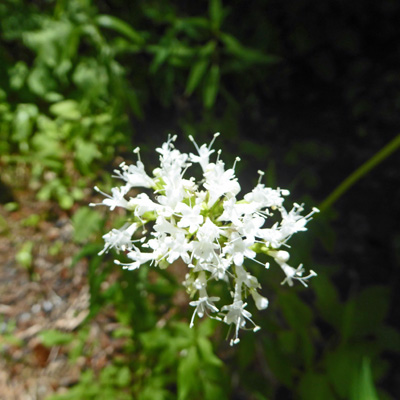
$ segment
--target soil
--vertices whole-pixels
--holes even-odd
[[[71,268],[73,255],[79,251],[79,246],[72,241],[73,228],[68,214],[52,204],[45,202],[38,202],[31,191],[19,190],[13,194],[14,201],[18,203],[18,210],[8,212],[2,204],[0,208],[0,353],[0,399],[9,400],[41,400],[53,393],[61,393],[78,381],[82,371],[88,367],[98,371],[106,366],[109,360],[120,352],[124,341],[112,338],[111,332],[118,327],[112,309],[106,307],[93,319],[86,321],[89,311],[89,291],[87,279],[87,259],[81,259]],[[62,332],[74,334],[84,323],[89,332],[85,345],[85,356],[79,356],[75,363],[70,362],[67,351],[68,346],[44,346],[41,335],[45,332],[54,329]],[[28,242],[32,243],[32,264],[17,261],[22,246]],[[30,223],[32,215],[40,215],[38,223]]]

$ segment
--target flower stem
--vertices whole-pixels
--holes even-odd
[[[400,134],[399,134],[385,146],[373,156],[352,173],[327,196],[318,207],[321,212],[329,208],[350,188],[360,179],[365,175],[371,170],[388,157],[400,147]]]

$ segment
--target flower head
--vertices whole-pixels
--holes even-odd
[[[266,266],[256,259],[260,252],[271,257],[282,270],[285,277],[282,283],[292,286],[296,280],[306,286],[308,279],[316,275],[313,271],[304,276],[304,267],[293,268],[288,264],[289,252],[281,249],[295,233],[306,230],[306,225],[317,209],[303,217],[303,205],[294,204],[289,212],[284,206],[284,198],[290,194],[287,190],[270,188],[261,183],[263,173],[259,171],[259,181],[255,188],[244,196],[242,200],[236,199],[241,189],[235,174],[235,166],[226,169],[218,150],[216,160],[209,159],[216,152],[211,148],[218,133],[210,143],[199,146],[190,136],[198,154],[184,154],[174,147],[176,136],[171,137],[160,147],[155,150],[159,153],[160,166],[150,175],[146,173],[138,148],[134,150],[138,158],[135,165],[120,164],[120,170],[115,170],[115,176],[125,182],[124,186],[113,188],[111,196],[96,189],[106,197],[100,204],[109,207],[111,211],[118,207],[126,209],[128,221],[121,229],[113,229],[103,236],[105,244],[101,254],[113,249],[127,253],[128,262],[114,261],[125,269],[134,270],[147,263],[164,268],[180,258],[189,267],[183,284],[193,300],[189,303],[194,309],[189,326],[193,326],[196,315],[201,318],[206,315],[236,327],[231,344],[239,343],[239,331],[251,323],[254,331],[260,329],[252,320],[245,301],[250,295],[259,311],[268,307],[268,299],[260,294],[261,286],[256,277],[249,272],[246,260]],[[214,281],[222,281],[234,289],[231,293],[232,303],[219,306],[220,297],[208,294]],[[203,174],[201,181],[187,175],[187,171],[198,164]],[[150,195],[143,193],[135,194],[131,189],[139,186],[154,192]],[[149,234],[145,227],[151,224],[152,228]]]

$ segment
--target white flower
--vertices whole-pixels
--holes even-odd
[[[96,186],[95,185],[94,189],[105,196],[106,198],[101,202],[103,203],[91,203],[88,205],[93,206],[100,205],[102,204],[108,206],[112,212],[116,207],[128,208],[128,202],[124,197],[130,189],[126,187],[117,188],[119,187],[113,188],[111,189],[112,195],[112,196],[109,195],[103,192]]]
[[[214,305],[214,302],[220,300],[220,298],[218,297],[213,297],[203,296],[205,297],[200,297],[199,300],[190,302],[189,305],[197,307],[193,313],[192,318],[190,323],[190,327],[193,327],[194,323],[194,319],[196,314],[201,318],[203,317],[204,313],[207,313],[207,309],[208,309],[212,312],[219,312],[218,308]]]
[[[228,197],[233,197],[240,192],[240,186],[234,173],[233,169],[224,170],[224,163],[221,161],[217,161],[217,163],[212,163],[208,164],[204,174],[205,180],[204,186],[207,190],[209,194],[209,200],[208,204],[211,208],[219,198],[224,195]]]
[[[115,248],[119,252],[120,250],[124,251],[129,248],[132,244],[132,236],[135,232],[137,230],[138,224],[134,223],[128,226],[125,230],[124,227],[120,229],[113,229],[108,233],[102,236],[105,242],[104,249],[97,254],[101,255],[108,252],[111,248]]]
[[[192,162],[199,163],[201,166],[203,171],[205,171],[209,163],[209,158],[212,153],[214,153],[214,150],[210,150],[215,140],[215,139],[221,134],[217,133],[215,133],[213,139],[209,145],[204,144],[199,148],[197,144],[191,135],[189,135],[189,139],[193,142],[199,155],[197,156],[191,153],[190,153],[189,157]]]
[[[255,243],[253,241],[247,240],[243,240],[238,232],[233,232],[230,237],[229,240],[223,249],[223,253],[232,255],[233,260],[236,266],[240,266],[243,264],[245,257],[252,259],[256,256],[256,253],[249,248]]]
[[[256,290],[253,290],[250,292],[252,296],[258,310],[262,310],[267,308],[269,303],[267,298],[264,297],[259,294]]]
[[[202,318],[205,314],[235,327],[231,345],[239,342],[239,330],[246,328],[247,321],[251,323],[254,331],[260,329],[252,320],[245,301],[251,295],[258,310],[266,309],[269,301],[259,293],[261,286],[257,278],[247,270],[246,259],[262,265],[262,271],[269,266],[256,259],[260,252],[273,258],[285,275],[283,282],[293,286],[295,279],[306,286],[308,279],[316,275],[313,271],[304,276],[302,264],[296,270],[287,263],[290,257],[288,251],[282,249],[293,234],[306,230],[306,225],[317,209],[303,217],[303,206],[295,203],[291,211],[287,212],[284,206],[284,197],[290,193],[286,190],[269,188],[261,183],[263,173],[259,170],[259,181],[255,188],[241,200],[237,198],[241,188],[235,175],[235,165],[225,171],[225,164],[220,158],[221,151],[217,152],[216,159],[209,160],[215,152],[212,148],[217,133],[210,144],[199,145],[190,137],[198,153],[183,154],[173,146],[177,136],[167,138],[167,142],[155,150],[159,153],[160,166],[154,170],[151,176],[146,173],[138,148],[133,151],[139,156],[135,165],[120,164],[120,169],[115,171],[116,177],[124,181],[126,185],[111,189],[111,196],[94,188],[105,196],[101,204],[109,207],[111,211],[118,207],[126,209],[128,222],[120,229],[113,229],[102,237],[105,243],[100,255],[112,249],[125,252],[129,262],[114,261],[125,269],[134,270],[147,263],[163,269],[180,258],[189,267],[183,284],[189,295],[198,298],[189,303],[194,309],[190,324],[192,328],[196,315]],[[215,305],[221,298],[209,294],[216,280],[234,290],[230,292],[233,304]],[[200,165],[203,176],[198,181],[192,176],[185,176],[193,163]],[[144,187],[148,192],[129,196],[131,188]]]
[[[253,190],[252,192],[245,195],[244,198],[247,202],[258,204],[260,208],[263,207],[270,207],[273,209],[277,208],[281,206],[284,200],[280,195],[288,195],[289,191],[286,190],[267,188],[262,184],[258,184]]]
[[[260,328],[251,320],[252,314],[248,311],[244,309],[248,304],[240,300],[230,305],[223,306],[221,311],[227,311],[227,312],[223,320],[228,325],[232,324],[236,325],[234,338],[230,342],[231,346],[240,342],[240,340],[238,337],[238,333],[240,328],[244,328],[246,324],[246,320],[250,321],[254,326],[253,330],[256,331]]]
[[[286,283],[286,282],[290,285],[288,286],[293,286],[293,279],[300,281],[306,288],[308,286],[307,285],[306,281],[312,277],[316,276],[317,274],[312,270],[311,269],[309,275],[303,277],[304,269],[302,264],[301,263],[297,269],[296,269],[292,267],[285,263],[281,263],[280,265],[282,269],[286,275],[286,278],[282,281],[282,285]]]
[[[122,172],[118,170],[114,170],[116,176],[122,179],[127,182],[125,186],[129,189],[133,187],[140,187],[151,188],[155,186],[154,180],[147,175],[144,169],[144,164],[139,160],[136,165],[131,165],[127,166],[124,162],[120,164],[120,169],[121,167]]]
[[[177,207],[175,208],[175,212],[183,215],[180,220],[176,225],[181,228],[189,227],[189,233],[194,233],[199,227],[203,222],[204,219],[202,215],[200,215],[201,209],[200,205],[195,205],[193,208],[184,203],[178,203]]]

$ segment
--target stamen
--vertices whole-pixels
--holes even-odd
[[[258,185],[261,183],[261,180],[265,174],[263,171],[259,170],[256,172],[259,174]]]
[[[219,161],[219,158],[222,152],[221,148],[220,150],[217,151],[217,158],[216,163],[220,162]]]
[[[138,159],[141,163],[140,152],[140,147],[136,147],[133,151],[136,155],[137,154]]]
[[[215,140],[220,134],[220,132],[218,132],[214,134],[213,137],[213,138],[210,143],[208,147],[208,151],[209,150],[211,149],[213,144]]]
[[[194,145],[198,153],[200,153],[200,151],[199,147],[194,139],[192,135],[189,135],[188,137],[189,139]]]

